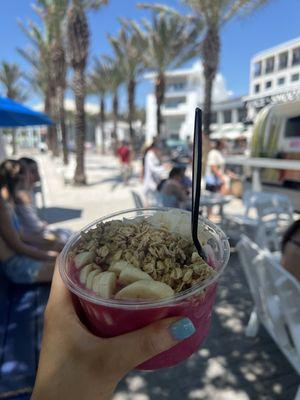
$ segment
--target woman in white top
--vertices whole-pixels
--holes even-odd
[[[166,171],[163,165],[161,165],[160,157],[161,151],[158,143],[153,142],[147,152],[145,156],[144,163],[144,192],[147,200],[148,206],[155,201],[155,194],[157,191],[157,187],[161,180],[166,177]]]
[[[222,151],[225,147],[225,142],[219,139],[216,143],[215,147],[208,152],[206,173],[205,178],[206,186],[206,190],[213,192],[220,192],[224,195],[226,179],[225,170],[225,160],[222,154]]]

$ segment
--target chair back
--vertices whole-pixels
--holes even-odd
[[[131,192],[134,202],[136,208],[144,208],[144,206],[142,198],[138,193],[132,190],[131,191]]]
[[[259,318],[274,340],[296,370],[300,375],[300,282],[285,270],[281,266],[272,256],[268,250],[263,250],[243,234],[241,239],[237,246],[239,256],[257,311]]]
[[[251,210],[255,212],[255,216],[259,225],[263,227],[266,237],[266,247],[274,251],[279,251],[281,246],[281,239],[283,233],[293,220],[293,208],[289,199],[287,196],[279,193],[267,192],[251,192],[249,191],[245,193],[244,203],[245,205],[245,213],[248,217]]]

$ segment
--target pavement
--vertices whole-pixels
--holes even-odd
[[[201,348],[189,359],[174,367],[151,372],[133,371],[121,381],[112,400],[262,400],[293,400],[299,383],[299,378],[265,330],[261,327],[256,338],[246,338],[245,329],[253,304],[237,255],[233,253],[228,267],[221,279],[209,337]],[[134,177],[128,186],[124,185],[120,178],[118,162],[111,156],[102,156],[91,153],[87,158],[87,166],[88,186],[76,187],[64,184],[62,164],[53,160],[47,155],[37,155],[43,179],[46,206],[44,216],[56,226],[65,227],[75,230],[79,229],[94,219],[115,211],[135,207],[131,190],[142,195],[142,186],[140,181],[138,164],[135,165]],[[235,200],[225,207],[225,212],[240,213],[243,209],[241,201]]]

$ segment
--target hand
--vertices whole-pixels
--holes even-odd
[[[70,294],[64,285],[56,268],[53,279],[49,301],[46,309],[45,316],[44,332],[38,370],[35,386],[33,391],[32,400],[106,400],[110,399],[118,382],[127,372],[148,359],[170,348],[182,340],[192,335],[195,329],[190,320],[186,319],[170,318],[159,321],[139,330],[113,338],[105,339],[94,336],[84,327],[75,313]]]
[[[55,261],[59,254],[59,252],[55,250],[48,250],[47,252],[46,250],[46,255],[47,261]]]

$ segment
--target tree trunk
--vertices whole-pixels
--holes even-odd
[[[104,96],[102,93],[100,96],[100,115],[99,121],[100,119],[101,138],[101,153],[104,154],[105,154],[106,150],[105,143],[106,138],[105,127],[105,105]]]
[[[131,143],[134,147],[135,143],[135,133],[133,128],[133,124],[135,115],[135,89],[136,83],[134,79],[130,79],[127,86],[128,106],[128,116],[129,132]]]
[[[77,67],[79,68],[74,69],[73,86],[75,97],[76,110],[75,115],[75,125],[76,147],[76,167],[75,171],[74,180],[75,184],[86,184],[85,167],[84,159],[85,147],[85,131],[86,127],[85,122],[85,113],[84,109],[85,93],[85,89],[84,68]]]
[[[50,116],[50,103],[49,92],[47,91],[45,91],[44,96],[44,111],[46,115]],[[48,149],[51,150],[51,145],[50,134],[51,136],[50,126],[48,126],[47,129],[47,133],[46,140]]]
[[[49,90],[49,114],[51,118],[54,122],[54,124],[49,126],[49,135],[50,149],[54,157],[58,157],[59,155],[58,139],[56,122],[57,118],[57,114],[56,93],[56,88],[55,83],[50,83],[51,86]]]
[[[12,155],[17,155],[17,138],[16,129],[11,128],[13,129],[11,130],[12,142]]]
[[[212,98],[213,82],[216,75],[219,63],[220,47],[220,40],[218,28],[211,27],[208,30],[204,39],[202,47],[203,59],[203,63],[205,83],[204,97],[203,118],[203,130],[206,135],[210,135],[211,112]]]
[[[114,153],[116,153],[117,147],[118,136],[117,132],[118,124],[118,114],[119,108],[118,93],[116,90],[113,95],[113,118],[113,132],[112,130],[113,147]]]
[[[161,71],[157,76],[155,82],[155,87],[156,103],[157,107],[156,111],[157,127],[157,136],[161,136],[161,126],[163,121],[161,113],[161,106],[162,106],[164,102],[165,88],[165,77],[164,75]]]
[[[57,89],[57,101],[58,109],[59,121],[61,130],[62,140],[63,160],[64,165],[67,165],[69,160],[68,147],[67,133],[65,119],[64,98],[64,89],[62,86],[58,86]]]

